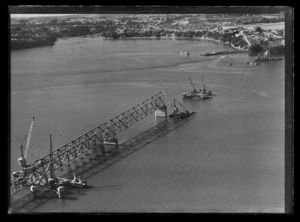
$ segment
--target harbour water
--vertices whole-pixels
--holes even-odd
[[[16,160],[20,155],[20,145],[28,131],[33,115],[35,119],[27,162],[31,162],[49,153],[49,134],[52,134],[54,149],[61,146],[156,93],[160,90],[160,84],[170,94],[184,104],[188,108],[197,112],[189,121],[171,131],[111,166],[87,179],[93,188],[73,193],[71,197],[61,200],[55,198],[34,209],[35,212],[284,212],[284,60],[273,61],[253,66],[246,63],[252,59],[246,54],[203,57],[200,53],[212,51],[232,50],[229,46],[206,40],[107,40],[86,37],[78,38],[60,39],[54,46],[12,51],[11,60],[11,171],[19,169]],[[206,84],[215,95],[212,100],[198,101],[181,101],[181,93],[190,90],[189,76],[200,85],[203,74]],[[120,143],[150,128],[158,123],[153,114],[120,135]],[[180,56],[179,51],[189,51],[191,56]]]

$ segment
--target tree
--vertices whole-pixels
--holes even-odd
[[[185,37],[190,38],[192,38],[194,36],[194,32],[193,31],[189,31],[185,33]]]
[[[257,26],[254,28],[255,33],[256,32],[262,33],[263,31],[261,27]]]
[[[41,31],[44,32],[49,32],[49,28],[47,27],[41,27]]]
[[[212,34],[209,30],[206,34],[207,37],[211,37],[212,35]]]
[[[114,31],[111,32],[111,37],[114,39],[118,38],[118,34]]]
[[[264,49],[260,44],[256,43],[255,44],[250,46],[249,48],[249,52],[252,54],[256,54],[260,53],[264,51]]]
[[[157,30],[154,34],[154,35],[156,38],[160,38],[161,36],[160,32],[158,31]]]

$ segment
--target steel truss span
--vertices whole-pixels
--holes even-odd
[[[63,167],[69,167],[75,164],[75,160],[93,151],[97,151],[101,155],[105,155],[104,141],[116,139],[116,135],[120,132],[126,129],[135,123],[143,119],[154,112],[158,109],[166,111],[166,106],[164,103],[164,99],[165,93],[160,92],[141,102],[135,106],[116,116],[97,127],[71,141],[42,158],[36,161],[25,169],[21,169],[11,176],[11,194],[13,194],[32,184],[41,185],[46,185],[48,176],[51,176],[51,170],[55,171],[63,169]]]

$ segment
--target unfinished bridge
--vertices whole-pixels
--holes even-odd
[[[167,117],[167,107],[164,102],[165,94],[166,93],[160,92],[141,102],[104,123],[53,151],[52,148],[52,144],[50,144],[50,153],[42,158],[16,172],[11,175],[11,182],[10,186],[11,194],[12,195],[24,189],[32,184],[44,186],[47,182],[48,177],[53,176],[53,173],[65,169],[69,170],[72,165],[76,164],[76,160],[85,156],[94,151],[104,156],[106,155],[105,144],[107,142],[114,144],[118,147],[118,143],[117,134],[143,119],[154,112],[155,112],[156,116],[163,116]]]

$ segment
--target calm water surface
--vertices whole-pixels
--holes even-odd
[[[16,159],[20,156],[19,147],[28,131],[32,117],[36,118],[33,130],[29,153],[27,158],[29,163],[49,153],[49,134],[52,134],[54,146],[59,147],[159,91],[159,84],[163,85],[164,89],[188,108],[198,112],[186,123],[88,179],[88,183],[95,188],[73,194],[73,199],[52,199],[34,210],[38,212],[276,212],[283,212],[284,208],[284,60],[265,63],[256,66],[246,65],[252,58],[245,54],[223,56],[202,57],[199,53],[211,51],[231,49],[227,46],[212,41],[158,40],[103,40],[99,38],[73,38],[59,40],[54,46],[14,51],[11,55],[11,170],[18,170]],[[188,76],[200,84],[203,75],[206,83],[216,96],[212,100],[200,101],[181,101],[181,94],[191,88]],[[157,124],[154,116],[150,116],[130,129],[119,138],[121,142]],[[179,56],[179,51],[190,51],[190,57]]]

